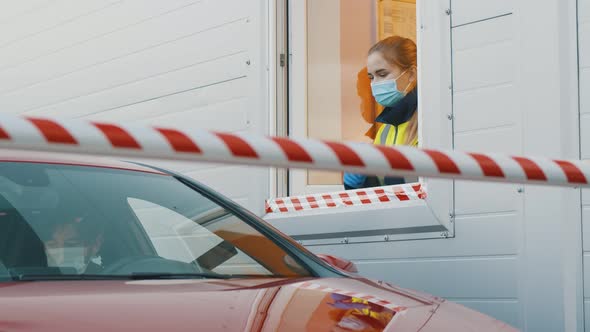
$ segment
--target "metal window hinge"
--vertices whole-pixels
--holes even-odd
[[[279,61],[280,67],[285,67],[286,65],[286,54],[282,53],[281,53],[279,57]]]

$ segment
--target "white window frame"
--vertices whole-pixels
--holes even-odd
[[[450,7],[450,0],[442,0],[435,3],[417,0],[417,11],[419,63],[420,115],[421,124],[419,132],[419,138],[422,145],[432,148],[452,149],[453,145],[451,33],[451,19],[447,12]],[[302,138],[307,137],[307,17],[308,0],[289,1],[289,64],[290,68],[289,81],[289,136]],[[454,237],[454,187],[452,181],[446,180],[420,179],[426,185],[429,197],[425,207],[429,208],[431,218],[422,216],[424,224],[441,225],[447,230],[442,232],[410,233],[397,235],[396,240],[449,237]],[[289,196],[338,191],[343,189],[343,185],[307,185],[307,170],[289,170]],[[266,216],[279,225],[279,220],[294,218],[303,221],[303,216]],[[399,213],[408,214],[404,206],[398,206]],[[323,240],[310,243],[309,245],[327,243]],[[322,213],[323,218],[330,219],[329,212]],[[407,206],[408,210],[416,207]],[[283,230],[289,235],[289,230]],[[423,75],[427,72],[428,76]]]
[[[417,0],[417,23],[418,27],[417,40],[418,53],[419,115],[419,139],[421,146],[436,149],[450,150],[454,148],[453,143],[453,102],[452,65],[451,0],[442,0],[434,2],[427,0]],[[436,218],[449,230],[450,236],[454,236],[454,181],[435,179],[421,178],[420,181],[425,185],[428,195],[428,204]]]
[[[307,115],[308,111],[307,84],[307,73],[308,69],[307,56],[308,52],[307,45],[307,16],[308,0],[297,0],[289,2],[289,64],[290,68],[289,75],[289,133],[291,137],[302,138],[307,137]],[[296,195],[337,191],[344,189],[342,185],[307,185],[308,170],[289,170],[289,195]]]

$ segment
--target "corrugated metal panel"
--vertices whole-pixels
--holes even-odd
[[[580,123],[581,145],[581,159],[590,159],[590,113],[582,113],[580,117]],[[583,86],[581,84],[581,89]]]
[[[510,1],[453,1],[453,25],[459,25],[474,21],[480,22],[460,26],[453,29],[454,112],[455,118],[454,128],[455,148],[470,151],[485,151],[518,154],[522,149],[520,111],[517,106],[515,83],[516,67],[513,20],[513,15],[490,18],[512,12]],[[494,238],[498,241],[488,249],[488,255],[495,253],[501,256],[505,251],[501,245],[509,245],[513,255],[508,261],[495,261],[491,258],[474,256],[472,264],[482,264],[477,267],[491,274],[487,277],[481,277],[476,283],[479,287],[495,289],[495,293],[482,296],[476,287],[458,297],[460,303],[489,314],[518,327],[521,308],[518,293],[517,249],[519,226],[522,222],[522,199],[514,185],[507,185],[461,182],[457,182],[455,188],[455,203],[457,217],[467,216],[473,225],[478,225],[483,221],[487,222],[489,230],[474,227],[471,233],[462,232],[457,223],[456,237],[472,237],[481,232]],[[471,274],[469,264],[460,264],[456,266],[459,274]],[[496,271],[494,267],[498,263],[507,264],[508,272]],[[464,255],[478,255],[467,250]]]
[[[580,92],[581,134],[581,144],[582,158],[586,159],[590,159],[590,1],[586,0],[579,0],[579,62]]]
[[[501,299],[480,301],[476,299],[464,300],[463,299],[447,298],[449,300],[473,309],[493,317],[502,317],[502,320],[513,326],[518,326],[520,323],[519,313],[521,304],[517,301],[508,299]]]
[[[590,204],[589,204],[582,206],[582,219],[584,223],[584,227],[582,228],[583,236],[583,240],[584,250],[589,256],[590,254]],[[586,282],[586,286],[587,284],[589,288],[590,287],[590,283]],[[584,293],[588,296],[590,293]],[[586,266],[586,268],[590,268],[590,266]],[[587,279],[590,275],[586,275]]]
[[[389,272],[391,278],[396,283],[412,289],[418,288],[427,292],[441,296],[454,298],[511,299],[516,300],[518,291],[517,282],[517,260],[514,256],[498,257],[479,257],[463,257],[437,258],[416,260],[412,259],[391,260],[386,262],[372,261],[359,261],[355,262],[360,272],[369,277],[377,277],[383,274],[382,268]],[[486,284],[486,287],[482,287],[482,283]]]
[[[472,182],[456,182],[456,192],[455,207],[457,215],[470,215],[477,214],[498,213],[500,212],[505,213],[509,212],[512,213],[519,210],[520,206],[519,197],[515,185],[511,184],[496,184]]]
[[[95,58],[109,59],[111,54],[125,51],[141,41],[148,42],[158,37],[142,34],[144,27],[148,32],[150,26],[158,26],[160,21],[173,17],[182,15],[183,11],[190,12],[186,5],[195,4],[194,8],[198,7],[205,8],[195,0],[176,0],[164,2],[133,0],[130,1],[118,1],[111,6],[105,7],[88,15],[75,17],[48,28],[38,27],[35,33],[12,42],[9,46],[4,48],[0,58],[0,68],[4,69],[35,60],[40,60],[45,57],[49,59],[61,58],[62,54],[75,54],[76,50],[82,51],[94,45],[100,45],[104,41],[111,41],[111,45],[120,48],[106,49],[93,49],[101,51],[89,57],[89,61]],[[36,16],[27,15],[5,27],[7,31],[18,30],[22,23],[35,27],[38,23]],[[164,36],[164,41],[168,40],[166,32],[170,33],[171,27],[165,28],[160,22],[161,32]],[[44,16],[49,16],[53,4],[37,14]],[[121,41],[127,41],[126,45],[121,45]],[[69,59],[75,63],[80,60]],[[53,65],[59,65],[60,61]]]
[[[265,1],[253,0],[125,0],[91,0],[85,1],[55,0],[51,1],[27,1],[27,6],[4,1],[0,5],[0,107],[4,112],[33,115],[84,118],[105,121],[127,121],[173,127],[202,128],[223,131],[268,133],[269,111],[266,66],[267,49]],[[240,167],[211,167],[207,165],[165,163],[169,168],[178,169],[240,200],[257,212],[263,213],[263,202],[269,195],[269,170]],[[260,183],[255,189],[248,185],[252,181]]]
[[[440,257],[463,257],[467,255],[472,255],[480,257],[492,255],[512,255],[517,253],[517,243],[518,219],[513,215],[505,215],[500,214],[496,215],[465,217],[458,217],[455,222],[456,229],[460,234],[454,238],[446,239],[368,243],[359,243],[334,246],[335,245],[315,246],[309,247],[313,252],[338,255],[356,261],[369,259],[383,261],[407,258],[418,259],[428,259]],[[390,279],[394,274],[386,276]]]
[[[21,16],[43,9],[52,3],[52,0],[30,0],[28,1],[6,1],[3,4],[3,9],[0,13],[0,24],[3,24],[7,22],[19,20]]]
[[[579,77],[580,109],[580,129],[581,159],[590,159],[590,0],[578,0],[578,36],[579,58]],[[586,331],[590,329],[590,242],[590,191],[584,190],[582,196],[582,208],[584,264],[584,290],[585,324]]]
[[[10,29],[0,30],[0,45],[5,46],[26,38],[31,38],[40,32],[58,27],[69,22],[85,16],[92,15],[97,12],[105,10],[109,7],[116,5],[121,0],[110,0],[106,1],[94,0],[80,1],[60,0],[58,1],[48,2],[39,7],[33,8],[20,17],[14,17],[8,22],[0,23],[6,26],[10,26]],[[34,1],[25,1],[24,3],[31,3]]]
[[[507,14],[512,13],[515,2],[514,0],[495,0],[491,1],[487,0],[452,0],[453,22],[453,26],[457,26],[491,18]]]

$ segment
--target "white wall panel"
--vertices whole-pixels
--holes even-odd
[[[504,17],[500,17],[490,20],[479,22],[476,24],[471,24],[463,28],[459,27],[453,29],[453,52],[459,52],[464,50],[481,48],[506,41],[510,41],[514,39],[514,30],[513,16],[506,16]],[[455,20],[457,15],[454,11],[453,16],[453,20]],[[467,0],[466,2],[473,3],[478,1]],[[495,33],[491,34],[489,30],[494,30]],[[487,3],[493,3],[489,1],[484,1]]]
[[[584,256],[584,274],[586,282],[584,284],[584,290],[585,298],[588,299],[588,294],[590,294],[590,284],[587,279],[590,274],[590,253],[585,251]]]
[[[580,146],[582,159],[590,159],[590,0],[578,0],[578,35],[579,69],[579,87],[580,109]],[[590,271],[590,262],[589,258],[590,252],[590,190],[583,190],[582,197],[582,219],[584,262],[584,288],[585,326],[586,330],[590,330]]]
[[[485,213],[501,213],[514,212],[519,210],[519,195],[517,191],[517,185],[511,184],[493,184],[487,183],[460,181],[462,182],[456,182],[455,211],[457,215],[467,215]]]
[[[517,122],[515,118],[517,104],[516,95],[513,82],[516,70],[514,59],[509,54],[514,52],[512,16],[506,16],[467,25],[453,29],[453,60],[454,78],[453,103],[455,142],[455,148],[469,150],[475,149],[488,151],[516,153],[520,151],[508,151],[520,146],[520,142],[513,144],[519,129],[513,127]],[[496,131],[512,131],[500,134]]]
[[[471,131],[483,128],[495,128],[514,123],[514,115],[517,107],[516,93],[513,84],[509,83],[505,85],[496,85],[490,88],[486,88],[455,93],[454,98],[455,133],[459,133]],[[490,101],[482,104],[480,100]]]
[[[493,18],[502,15],[508,14],[513,12],[515,1],[511,0],[452,0],[453,22],[453,26],[465,24],[473,22]]]
[[[584,251],[589,253],[590,255],[590,204],[586,203],[582,208],[583,231],[583,245]],[[590,294],[590,293],[586,293],[586,294]]]
[[[580,117],[580,121],[581,149],[581,159],[590,159],[590,113],[582,113]]]
[[[247,98],[238,98],[232,100],[199,108],[195,108],[140,120],[138,123],[157,126],[172,127],[186,127],[231,132],[246,131],[250,120],[248,116],[250,111],[247,107]],[[218,120],[223,118],[223,122]],[[180,122],[184,124],[179,126]]]
[[[137,83],[143,81],[184,72],[188,73],[196,68],[202,71],[206,68],[216,68],[220,72],[236,71],[236,78],[239,72],[243,76],[246,65],[247,54],[235,55],[246,51],[246,39],[245,21],[227,25],[198,35],[127,56],[47,81],[30,86],[26,88],[0,97],[0,107],[10,110],[15,113],[24,112],[67,101],[74,98]],[[210,71],[207,76],[211,82],[217,81],[216,71]],[[223,61],[231,57],[232,64],[215,62]],[[78,83],[90,77],[94,78],[82,85]],[[22,100],[29,95],[36,95],[34,99]],[[178,90],[183,90],[191,87],[174,87]],[[202,48],[203,44],[208,44],[208,48]],[[236,65],[242,69],[237,71]],[[225,66],[230,66],[229,71]]]
[[[68,0],[28,1],[0,1],[0,109],[15,114],[80,118],[104,121],[121,121],[191,129],[196,128],[223,131],[269,133],[268,60],[268,2],[258,0],[94,0],[80,1]],[[269,170],[262,168],[221,167],[207,164],[160,162],[162,166],[188,174],[244,203],[255,212],[263,213],[264,199],[269,197]]]
[[[367,243],[309,247],[313,252],[339,255],[353,260],[363,274],[386,279],[404,287],[422,290],[445,297],[450,300],[491,315],[515,326],[519,326],[520,306],[517,293],[517,264],[519,216],[514,214],[489,214],[485,215],[458,216],[455,221],[455,238],[443,239],[381,243]]]
[[[157,54],[189,59],[193,53],[206,51],[201,46],[216,43],[226,43],[225,48],[232,47],[240,48],[249,39],[236,37],[244,37],[246,30],[229,41],[222,35],[229,29],[236,29],[237,25],[229,24],[244,18],[245,12],[241,6],[232,6],[229,11],[222,7],[222,3],[218,3],[216,7],[202,3],[189,6],[126,28],[115,33],[111,33],[60,50],[25,63],[0,70],[0,75],[7,78],[0,83],[0,95],[8,95],[12,92],[18,91],[42,82],[53,82],[65,76],[78,74],[83,75],[89,71],[104,68],[112,68],[111,64],[139,58],[158,60]],[[177,59],[172,58],[161,65],[172,63]],[[167,8],[152,8],[151,15],[158,9],[162,10]],[[177,49],[186,48],[187,55]],[[220,23],[218,18],[223,11],[223,19]],[[205,16],[206,11],[210,12],[210,16]],[[68,57],[68,62],[61,61]],[[243,22],[240,28],[244,29]]]
[[[67,0],[56,0],[45,10],[35,10],[31,11],[24,17],[21,16],[19,20],[14,20],[8,24],[3,24],[5,29],[0,29],[0,46],[4,47],[12,42],[29,37],[33,36],[44,31],[83,17],[106,8],[120,2],[120,0],[109,0],[105,1],[99,0],[87,0],[83,1]],[[25,3],[31,1],[21,1]]]
[[[87,115],[85,118],[95,120],[104,120],[115,119],[118,121],[133,121],[144,122],[162,116],[168,116],[178,112],[182,112],[193,109],[205,109],[208,107],[238,99],[247,98],[248,77],[242,77],[240,78],[223,81],[204,87],[157,98],[142,102],[100,111]],[[206,121],[201,123],[194,123],[198,128],[202,128],[214,121]],[[216,116],[215,112],[208,112],[213,120]],[[216,126],[222,126],[224,123],[220,123]],[[228,91],[233,91],[229,95]]]
[[[519,124],[515,123],[490,128],[486,127],[477,129],[473,128],[468,131],[460,132],[455,132],[455,148],[462,151],[485,151],[489,153],[513,154],[522,154],[522,141]],[[491,118],[489,122],[495,122]],[[514,117],[512,120],[517,121]]]
[[[495,317],[502,317],[503,321],[513,326],[518,326],[520,323],[519,311],[522,304],[516,300],[503,299],[482,301],[474,300],[468,300],[449,298],[448,300],[468,307],[485,314]]]
[[[584,206],[589,205],[590,207],[590,189],[587,188],[582,190],[582,205]]]
[[[590,21],[590,0],[579,0],[577,1],[578,9],[578,19],[580,23],[585,23]]]
[[[578,17],[579,73],[580,112],[580,127],[581,159],[590,159],[590,0],[578,0]],[[590,189],[582,190],[583,220],[583,225],[584,237],[583,239],[584,251],[590,252]],[[588,325],[590,321],[589,316],[590,308],[586,302],[586,324]],[[590,275],[585,274],[585,284],[590,284]],[[585,292],[586,298],[590,297],[589,293]]]
[[[259,178],[259,169],[255,167],[245,167],[237,166],[219,165],[218,167],[202,169],[196,171],[186,172],[186,175],[197,180],[205,183],[214,189],[221,191],[226,195],[236,199],[239,198],[249,198],[252,192],[251,187],[265,184],[263,182],[259,183],[257,181]],[[244,179],[251,179],[247,181],[248,185],[241,185],[244,183]]]
[[[355,262],[361,274],[370,277],[377,277],[382,276],[384,271],[388,275],[388,279],[407,288],[418,289],[443,297],[460,298],[486,298],[490,299],[503,298],[517,299],[517,260],[513,257],[475,257],[453,258],[438,258],[418,260],[406,259],[384,262],[374,261],[370,262],[362,261]]]
[[[590,114],[590,63],[588,67],[580,67],[580,112],[583,114]]]
[[[211,85],[221,81],[225,81],[245,77],[247,67],[245,63],[247,59],[247,53],[240,53],[235,55],[231,55],[214,60],[136,81],[101,89],[95,88],[90,92],[70,97],[70,92],[63,89],[56,91],[62,96],[61,101],[57,101],[48,106],[32,110],[26,114],[40,114],[56,116],[81,117],[102,110],[109,109],[150,100]],[[55,98],[49,92],[39,97]],[[1,101],[5,109],[13,109]],[[85,91],[83,87],[79,89]]]
[[[517,52],[515,42],[513,15],[500,16],[512,12],[512,1],[453,1],[453,18],[453,79],[454,148],[463,151],[485,151],[491,153],[521,154],[522,150],[521,110],[519,109],[515,82],[518,69],[516,60],[513,55]],[[496,184],[460,181],[455,181],[455,238],[491,236],[496,244],[487,248],[486,256],[480,256],[474,251],[467,251],[449,265],[457,269],[455,278],[463,279],[463,274],[472,277],[471,281],[465,280],[456,283],[450,278],[442,283],[451,288],[456,287],[448,296],[477,310],[481,310],[515,326],[520,326],[520,305],[518,285],[519,237],[522,220],[522,196],[514,184]],[[485,283],[486,292],[477,288]],[[510,255],[502,246],[510,247]],[[512,309],[506,311],[505,302]],[[484,224],[487,228],[475,227]],[[480,275],[483,271],[487,276]]]
[[[56,0],[37,0],[19,1],[3,0],[1,4],[3,10],[0,13],[0,24],[4,24],[11,21],[15,21],[30,13],[34,13],[34,12],[52,4]]]
[[[510,55],[514,53],[514,47],[512,41],[505,41],[498,43],[492,42],[476,48],[453,50],[454,93],[509,83],[513,80],[516,70],[514,57]],[[453,41],[453,45],[460,44],[459,40],[455,35]],[[471,26],[464,26],[454,29],[458,30],[467,29]],[[479,38],[485,38],[484,35]]]
[[[518,219],[513,215],[487,215],[485,216],[462,216],[456,218],[455,223],[457,234],[454,238],[429,240],[387,242],[389,243],[359,243],[342,245],[312,246],[311,250],[317,253],[341,255],[355,261],[367,259],[370,252],[370,259],[385,261],[389,259],[411,258],[416,259],[422,258],[426,259],[440,257],[463,257],[467,255],[483,256],[490,255],[511,255],[517,253],[517,239]]]
[[[590,20],[584,22],[584,21],[580,22],[579,27],[579,50],[580,54],[579,56],[580,64],[580,68],[586,68],[590,67]]]
[[[505,84],[511,81],[511,78],[515,71],[514,63],[514,59],[510,54],[513,49],[510,43],[505,42],[500,44],[490,45],[483,48],[465,50],[454,53],[454,63],[458,65],[454,69],[454,92],[461,92],[473,89],[498,85]]]
[[[590,45],[590,1],[586,0],[578,0],[579,17],[578,34],[579,55],[580,99],[580,131],[581,155],[582,159],[590,159]],[[590,190],[584,190],[582,197],[582,205],[584,261],[584,286],[585,308],[585,322],[588,329],[590,319],[590,306],[588,300],[590,297],[590,198]]]
[[[0,49],[0,69],[2,69],[32,60],[48,54],[80,44],[89,42],[96,38],[110,34],[116,34],[121,30],[131,27],[136,27],[146,24],[150,25],[153,19],[160,16],[164,17],[167,11],[172,11],[169,15],[173,16],[189,10],[184,10],[183,5],[194,3],[202,9],[206,8],[205,2],[194,0],[188,1],[184,0],[154,1],[129,0],[131,1],[121,1],[105,9],[86,16],[82,19],[74,20],[66,24],[47,30],[42,33],[20,40]],[[170,31],[166,27],[162,26],[162,32]],[[134,38],[143,38],[141,34],[136,34]]]

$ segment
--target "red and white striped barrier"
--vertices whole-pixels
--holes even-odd
[[[354,206],[416,200],[426,199],[426,192],[420,183],[409,184],[390,186],[370,188],[358,190],[351,190],[333,193],[319,194],[304,196],[295,196],[271,199],[266,201],[266,213],[281,213],[330,208]]]
[[[334,293],[342,295],[347,296],[353,297],[365,300],[368,302],[378,305],[399,313],[407,310],[407,308],[390,302],[386,300],[382,299],[363,293],[353,292],[345,290],[327,287],[317,283],[309,282],[304,282],[299,284],[295,284],[296,287],[300,289],[319,290],[328,293]]]
[[[267,166],[342,171],[379,175],[416,176],[521,183],[530,183],[560,186],[589,187],[590,165],[579,161],[555,160],[539,158],[515,157],[451,151],[447,152],[407,147],[387,147],[361,143],[342,143],[305,139],[293,139],[245,134],[218,133],[201,130],[186,130],[69,120],[44,119],[0,114],[0,148],[21,150],[65,152],[82,154],[215,162]]]

